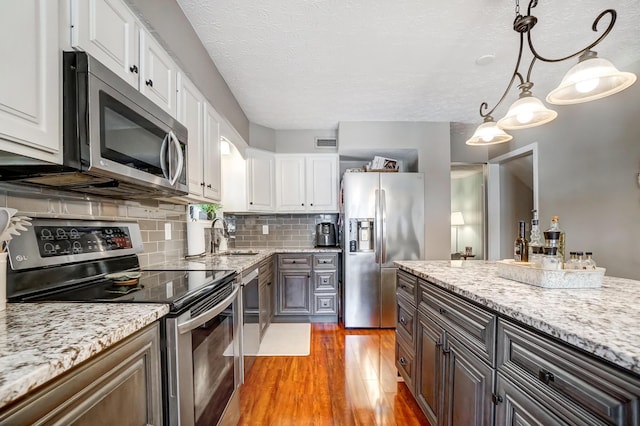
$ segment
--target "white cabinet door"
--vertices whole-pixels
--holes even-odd
[[[58,46],[58,2],[49,0],[2,1],[0,20],[0,149],[11,152],[48,161],[61,162],[61,140],[59,118],[61,110],[59,93],[62,79],[60,78],[61,56]]]
[[[275,164],[275,156],[267,152],[255,150],[247,150],[247,194],[248,202],[247,211],[262,211],[271,212],[275,210],[274,178]]]
[[[300,155],[276,155],[276,210],[281,211],[305,211],[307,207],[305,199],[305,157]]]
[[[312,211],[333,212],[338,211],[338,159],[337,155],[311,155],[306,157],[306,199],[307,211]]]
[[[205,184],[204,191],[204,196],[209,199],[220,202],[221,198],[221,166],[219,126],[220,128],[220,119],[214,109],[209,104],[205,104],[204,125],[204,180]]]
[[[178,75],[178,101],[177,105],[178,119],[188,129],[187,160],[187,169],[189,193],[196,196],[203,196],[205,183],[203,174],[204,142],[204,109],[205,101],[202,95],[191,81],[187,79],[183,74]]]
[[[177,67],[169,55],[152,36],[144,30],[140,30],[140,91],[146,96],[176,118],[176,81]]]
[[[135,16],[121,0],[72,0],[71,20],[72,24],[72,38],[71,42],[73,47],[85,51],[120,76],[135,88],[139,88],[139,25]]]

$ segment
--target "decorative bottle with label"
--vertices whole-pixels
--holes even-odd
[[[559,216],[555,215],[551,217],[551,224],[549,229],[545,233],[545,238],[547,238],[547,233],[553,233],[553,235],[557,237],[556,243],[558,248],[557,254],[560,258],[562,262],[564,268],[565,256],[565,235],[564,231],[560,229],[559,222]]]
[[[517,262],[528,262],[528,242],[525,237],[526,229],[526,223],[522,219],[519,223],[519,234],[518,238],[514,241],[514,260]]]
[[[529,240],[529,252],[528,261],[534,264],[534,266],[540,267],[541,258],[543,254],[543,248],[545,244],[544,239],[541,232],[539,228],[539,223],[538,214],[535,208],[532,212],[531,228]]]

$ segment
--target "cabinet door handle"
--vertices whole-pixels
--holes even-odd
[[[313,206],[313,203],[310,203],[310,206]]]
[[[400,357],[398,361],[400,365],[405,366],[407,365],[407,363],[404,357]]]
[[[206,185],[204,184],[206,183],[202,182],[201,181],[200,186],[204,187]]]
[[[402,325],[406,325],[407,323],[405,318],[404,317],[400,317],[399,321]]]
[[[445,315],[443,314],[447,314],[447,313],[446,309],[442,308],[439,308],[439,313]]]
[[[212,188],[212,186],[213,185],[209,184],[208,183],[207,188]]]
[[[304,203],[301,203],[301,206],[304,206]]]
[[[443,354],[448,354],[452,351],[450,349],[443,349]]]
[[[251,205],[253,205],[253,202],[251,201],[248,203]]]
[[[554,377],[553,373],[550,372],[540,368],[539,373],[539,379],[546,384],[550,384],[549,383],[554,381]]]
[[[152,87],[153,87],[153,82],[150,78],[149,80],[146,80],[145,83],[147,86]]]
[[[129,67],[130,71],[130,72],[138,74],[136,73],[138,73],[138,69],[137,65],[133,65]]]
[[[492,402],[496,405],[503,402],[503,397],[498,394],[492,394]]]
[[[437,348],[442,346],[442,343],[440,342],[436,342],[435,347]]]

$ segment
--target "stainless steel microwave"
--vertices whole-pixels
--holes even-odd
[[[20,164],[19,160],[0,165],[0,180],[11,180],[42,186],[120,198],[147,198],[188,194],[187,165],[188,134],[186,128],[169,114],[95,59],[84,52],[63,52],[63,165],[38,164],[32,160]]]

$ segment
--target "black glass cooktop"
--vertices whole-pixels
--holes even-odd
[[[42,301],[106,302],[163,303],[169,304],[172,312],[180,311],[184,307],[191,305],[206,297],[223,299],[226,294],[231,294],[236,273],[230,270],[175,271],[171,270],[165,270],[151,271],[145,270],[139,272],[140,276],[136,279],[127,280],[125,286],[118,281],[107,279],[103,277],[80,285],[56,289],[34,295],[24,296],[21,300],[25,302]]]

